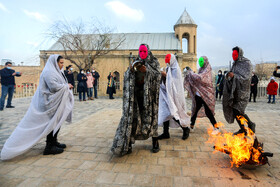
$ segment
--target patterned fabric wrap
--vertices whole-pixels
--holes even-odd
[[[144,110],[140,113],[135,92],[136,87],[135,84],[135,72],[133,72],[128,68],[124,75],[123,100],[123,111],[121,119],[115,135],[111,149],[112,152],[117,155],[123,155],[127,153],[130,142],[133,143],[137,140],[145,140],[151,137],[157,137],[158,135],[157,128],[158,130],[158,112],[159,90],[160,80],[161,76],[159,68],[159,64],[158,60],[154,57],[150,50],[148,45],[146,45],[149,51],[148,56],[144,61],[138,57],[136,60],[142,60],[142,63],[146,65],[146,70],[144,82],[144,100],[143,104]]]
[[[252,66],[250,60],[244,57],[243,55],[243,51],[242,49],[238,47],[239,49],[239,55],[238,60],[234,62],[230,71],[234,73],[234,77],[230,79],[231,78],[225,78],[224,82],[223,97],[223,108],[224,116],[226,120],[229,124],[234,122],[234,118],[233,109],[239,110],[238,111],[242,114],[244,114],[246,106],[247,106],[249,100],[250,88],[251,79],[252,73]]]
[[[199,69],[198,74],[194,73],[192,70],[188,70],[185,74],[184,85],[185,88],[189,93],[192,99],[192,114],[193,116],[196,110],[196,105],[195,98],[196,92],[198,92],[209,108],[213,114],[214,116],[215,114],[215,100],[213,84],[212,77],[212,69],[207,57],[203,55],[204,61],[204,65],[203,67]],[[206,117],[206,116],[204,108],[202,106],[198,113],[197,117]]]

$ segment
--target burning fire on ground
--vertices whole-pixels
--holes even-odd
[[[239,116],[242,124],[244,124],[245,129],[245,133],[237,134],[239,135],[234,135],[230,132],[227,132],[223,127],[225,126],[220,122],[216,125],[220,128],[220,133],[215,135],[212,134],[213,128],[208,129],[209,138],[207,142],[214,144],[215,152],[219,151],[225,153],[229,155],[231,160],[231,167],[235,166],[239,167],[243,165],[256,165],[254,166],[264,165],[268,162],[268,157],[272,157],[274,153],[263,152],[263,143],[260,143],[252,130],[248,128],[247,121],[244,117]]]

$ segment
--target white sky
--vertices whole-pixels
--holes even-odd
[[[120,0],[116,1],[104,0],[79,0],[81,1],[61,0],[58,1],[52,0],[45,1],[41,0],[0,0],[0,59],[11,59],[17,64],[23,61],[25,65],[38,64],[38,60],[39,50],[47,49],[54,43],[46,41],[45,33],[50,26],[54,21],[65,19],[72,21],[80,19],[87,21],[95,17],[109,26],[116,28],[116,32],[173,32],[173,27],[185,8],[191,16],[198,26],[197,31],[197,47],[198,57],[204,55],[208,56],[210,63],[214,66],[228,65],[229,60],[231,60],[231,48],[237,45],[244,49],[244,55],[251,60],[253,64],[263,61],[280,61],[280,0],[248,0],[244,1],[240,0],[231,1],[221,0],[175,0],[171,1],[147,0]]]

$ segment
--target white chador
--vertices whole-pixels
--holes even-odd
[[[187,113],[185,97],[184,93],[183,80],[180,68],[177,61],[175,55],[171,54],[170,64],[166,69],[167,74],[166,77],[166,84],[162,81],[160,86],[159,103],[158,125],[162,126],[164,122],[170,120],[170,127],[179,127],[179,124],[172,120],[171,119],[175,118],[175,119],[180,121],[180,124],[183,127],[188,127],[190,123],[190,119]]]
[[[74,103],[74,98],[72,92],[69,88],[67,80],[65,79],[63,71],[59,69],[57,62],[58,55],[51,55],[48,60],[44,69],[41,74],[40,79],[39,86],[34,95],[32,99],[31,103],[27,112],[16,128],[11,135],[7,140],[1,152],[1,160],[6,160],[11,159],[26,152],[42,139],[46,137],[52,130],[54,135],[59,129],[64,121],[71,122],[72,118],[72,111]]]

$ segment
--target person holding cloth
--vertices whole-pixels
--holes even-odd
[[[245,114],[245,110],[249,101],[250,88],[252,73],[252,65],[249,59],[245,58],[243,55],[243,50],[237,46],[232,49],[232,57],[234,62],[229,72],[225,76],[223,95],[223,102],[222,100],[224,116],[228,123],[233,123],[235,118],[241,129],[234,133],[234,135],[244,133],[246,136],[247,132],[245,128],[243,123],[242,125],[241,117],[244,117],[248,122],[248,126],[255,134],[255,128],[256,124],[251,121],[249,117]]]
[[[159,67],[159,63],[156,57],[154,57],[147,44],[141,44],[139,48],[139,56],[128,69],[125,73],[124,77],[123,98],[123,111],[121,119],[115,135],[111,149],[112,152],[117,155],[124,155],[132,152],[132,144],[134,144],[136,140],[146,140],[150,137],[152,137],[152,152],[155,153],[160,150],[158,140],[158,113],[159,91],[160,81],[161,75]]]
[[[200,67],[198,73],[194,73],[190,68],[185,68],[184,72],[185,76],[184,83],[185,89],[189,92],[192,99],[192,112],[190,128],[194,130],[195,122],[197,117],[203,117],[207,116],[209,119],[214,129],[212,132],[213,135],[220,133],[215,117],[214,118],[215,112],[214,114],[215,106],[215,96],[212,79],[212,69],[207,57],[203,56],[199,58],[198,62]]]
[[[20,72],[14,72],[16,71],[11,68],[12,67],[12,63],[10,62],[6,62],[5,64],[5,68],[3,68],[0,72],[1,79],[2,89],[0,104],[0,111],[3,111],[5,103],[6,96],[8,95],[8,99],[7,103],[6,108],[14,108],[16,107],[12,106],[12,100],[14,91],[15,83],[15,76],[19,77],[23,74]]]
[[[29,107],[25,115],[8,139],[5,143],[1,152],[1,160],[9,160],[24,153],[30,149],[42,139],[47,137],[45,149],[43,153],[44,155],[57,154],[62,153],[66,147],[66,145],[62,144],[57,141],[57,136],[61,126],[64,121],[71,122],[72,120],[72,112],[74,104],[74,98],[71,90],[73,86],[69,84],[64,74],[63,69],[64,60],[62,56],[56,55],[51,55],[48,60],[41,74],[40,78],[39,85],[33,97]]]
[[[158,138],[159,140],[166,139],[170,138],[169,127],[177,128],[181,127],[183,131],[182,139],[185,140],[189,137],[190,128],[189,130],[190,119],[188,115],[187,116],[187,111],[184,91],[182,74],[181,73],[180,67],[176,59],[175,55],[171,54],[167,54],[165,58],[165,62],[167,66],[166,68],[166,72],[164,71],[161,72],[162,76],[162,80],[160,86],[159,103],[159,107],[158,122],[159,126],[163,126],[163,133]]]

